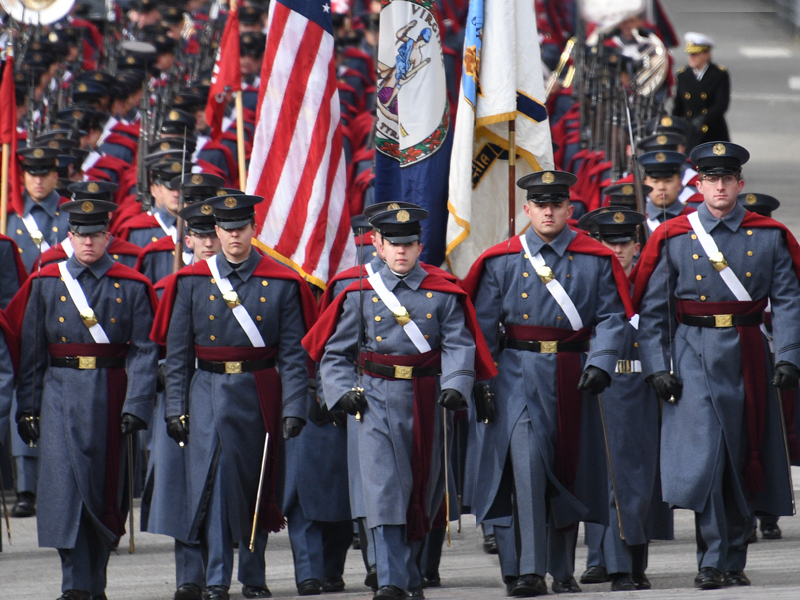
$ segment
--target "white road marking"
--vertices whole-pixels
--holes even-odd
[[[740,47],[740,53],[749,58],[789,58],[793,55],[791,49],[780,47],[742,46],[744,47]]]
[[[793,77],[789,77],[788,83],[789,89],[796,90],[800,90],[800,76],[791,76]]]
[[[751,101],[768,102],[796,102],[800,103],[800,94],[769,94],[747,93],[732,93],[732,99],[737,100]]]

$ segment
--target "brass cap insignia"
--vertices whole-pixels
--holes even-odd
[[[625,214],[621,212],[616,212],[613,217],[614,222],[620,224],[625,222]]]
[[[93,211],[94,209],[94,204],[90,201],[84,201],[81,206],[81,210],[85,213],[89,213]]]
[[[171,120],[178,120],[180,117],[179,113],[175,110],[174,110],[169,113],[168,118]]]
[[[176,173],[181,171],[181,163],[174,162],[171,166],[171,170]]]
[[[51,32],[48,37],[48,39],[52,42],[58,42],[58,37],[57,33],[53,32]]]
[[[126,59],[127,64],[133,64],[136,62],[134,56],[128,56]]]
[[[721,143],[716,143],[718,144],[715,144],[712,150],[714,155],[720,156],[726,154],[726,149],[725,145]]]
[[[176,96],[174,99],[175,102],[178,103],[183,103],[183,97],[181,96]]]
[[[56,140],[52,140],[48,143],[48,147],[54,149],[58,149],[59,147],[59,145],[57,141]]]
[[[553,173],[549,172],[545,172],[542,176],[542,183],[546,184],[550,184],[554,183],[555,179],[555,177]]]
[[[230,209],[235,208],[237,205],[237,201],[235,197],[228,197],[225,201],[225,206]]]
[[[387,210],[396,210],[400,209],[400,208],[399,204],[395,203],[392,203],[388,205]]]
[[[663,153],[660,152],[656,154],[655,158],[657,162],[665,162],[666,160],[666,155]]]
[[[201,208],[201,213],[204,215],[210,215],[212,212],[212,207],[207,204],[203,204]]]
[[[622,194],[625,195],[631,195],[634,193],[634,189],[632,185],[624,185],[622,188]]]
[[[402,223],[406,222],[410,220],[410,216],[407,210],[400,210],[397,214],[396,218],[398,222]]]
[[[661,121],[661,125],[665,127],[670,127],[673,125],[673,121],[671,117],[667,116],[664,116]]]
[[[76,110],[72,113],[73,118],[78,119],[80,119],[83,115],[82,111]]]
[[[37,149],[34,150],[33,156],[36,158],[42,158],[44,155],[44,153],[42,149],[37,148]]]
[[[192,176],[191,181],[192,184],[199,185],[203,183],[203,179],[202,175],[198,174],[196,174]]]
[[[228,194],[229,193],[224,190],[221,189],[216,191],[216,195],[219,196],[224,196]]]
[[[99,191],[99,187],[97,183],[91,182],[87,187],[88,192],[93,193],[98,193]]]
[[[756,204],[757,202],[757,198],[755,194],[749,193],[751,194],[747,194],[745,200],[747,204]]]
[[[80,85],[79,83],[78,90],[80,92],[85,92],[89,89],[88,88],[85,83],[81,83]]]
[[[656,140],[659,145],[663,145],[667,144],[668,138],[667,140],[667,136],[663,135],[658,135],[660,136],[657,136]]]
[[[167,142],[162,142],[159,147],[161,149],[159,150],[165,151],[170,150],[170,144]]]
[[[103,80],[103,76],[102,73],[95,73],[94,78],[98,82]]]

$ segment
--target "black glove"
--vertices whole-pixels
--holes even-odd
[[[366,398],[362,392],[355,390],[350,390],[341,397],[337,403],[337,405],[349,414],[354,416],[358,413],[363,413],[367,407],[367,402]]]
[[[680,399],[682,393],[683,385],[679,379],[667,371],[659,371],[649,376],[645,381],[654,388],[658,397],[663,400],[668,401],[672,398],[676,400]]]
[[[283,424],[282,428],[283,432],[283,438],[286,440],[299,436],[305,425],[305,421],[296,417],[285,417],[283,420]]]
[[[308,419],[316,425],[321,427],[326,425],[331,422],[329,413],[326,407],[320,404],[321,403],[314,398],[309,402]]]
[[[703,133],[703,127],[705,124],[705,117],[700,116],[690,119],[690,122],[694,130],[698,133]]]
[[[793,364],[785,361],[781,361],[775,365],[774,371],[773,384],[776,388],[783,390],[792,389],[797,386],[800,379],[800,370]]]
[[[188,415],[186,416],[172,416],[166,418],[167,430],[168,436],[181,446],[184,446],[188,444],[188,437],[190,432],[189,419]]]
[[[599,394],[611,385],[611,376],[604,370],[594,366],[589,366],[582,374],[578,384],[578,389],[582,390],[586,390],[593,394]]]
[[[17,415],[18,431],[21,438],[24,442],[30,446],[34,446],[40,437],[39,422],[39,417],[28,413],[21,413]]]
[[[327,407],[323,407],[325,412],[328,414],[330,421],[334,426],[339,427],[347,427],[347,413],[343,410],[337,405],[332,409],[327,409]]]
[[[165,363],[158,364],[157,373],[157,380],[156,391],[159,392],[164,391],[166,387]]]
[[[131,434],[138,431],[147,429],[148,427],[147,423],[138,417],[128,413],[123,413],[121,417],[121,431],[123,435]]]
[[[457,390],[451,389],[443,389],[439,397],[438,402],[439,405],[449,410],[454,411],[458,410],[462,407],[463,397]]]
[[[495,421],[496,411],[496,406],[493,393],[489,384],[476,384],[474,388],[474,395],[476,410],[476,421],[479,423],[488,423]]]

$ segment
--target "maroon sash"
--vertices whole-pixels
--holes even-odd
[[[428,481],[430,474],[433,446],[436,400],[436,376],[413,377],[414,403],[411,465],[413,478],[412,493],[406,516],[406,536],[408,541],[423,541],[430,530],[430,520],[425,507]],[[422,354],[401,356],[377,354],[370,352],[362,353],[362,358],[381,365],[392,366],[432,367],[440,364],[442,350],[438,348]],[[370,373],[370,376],[384,379],[397,380],[393,377],[388,377]]]
[[[582,392],[577,389],[577,383],[581,376],[582,370],[579,352],[557,352],[557,395],[558,421],[554,475],[574,495],[580,448],[580,436],[582,405]],[[506,325],[506,334],[509,339],[525,341],[585,342],[591,340],[592,328],[583,328],[577,331],[563,328],[520,325]]]
[[[125,368],[106,368],[107,388],[107,429],[105,467],[104,506],[103,513],[100,517],[101,523],[115,535],[118,543],[120,537],[125,534],[125,516],[122,512],[119,500],[119,485],[120,479],[122,438],[120,421],[127,390],[127,376]],[[55,358],[64,358],[82,356],[88,357],[125,358],[128,353],[128,346],[124,344],[109,344],[87,343],[85,344],[52,344],[48,346],[49,355]]]
[[[766,370],[767,364],[763,335],[758,324],[735,326],[740,338],[742,373],[745,392],[745,412],[747,423],[749,454],[744,473],[746,487],[752,495],[764,490],[764,463],[761,448],[764,434],[767,386]],[[717,314],[747,315],[763,312],[767,304],[767,298],[755,301],[701,302],[677,299],[677,309],[679,321],[682,314],[701,316],[712,316]]]
[[[266,431],[269,435],[268,450],[268,462],[265,475],[267,486],[259,511],[259,525],[267,531],[276,532],[280,531],[286,523],[276,500],[276,485],[278,473],[278,456],[279,452],[283,406],[282,407],[281,379],[275,368],[253,371],[260,408]],[[195,345],[195,354],[198,359],[213,362],[248,361],[270,359],[277,357],[277,348],[272,346],[260,348],[252,347],[207,347]],[[251,500],[255,509],[256,497]]]

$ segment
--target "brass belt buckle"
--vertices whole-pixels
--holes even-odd
[[[412,379],[413,370],[413,366],[408,366],[394,365],[394,377],[397,379],[404,379],[408,380]]]
[[[78,368],[81,370],[96,370],[96,357],[92,356],[78,356]]]
[[[732,319],[733,315],[731,314],[724,314],[720,315],[714,315],[715,323],[715,328],[723,328],[732,327],[733,325]]]
[[[558,353],[558,341],[540,341],[540,353],[545,354]]]
[[[225,369],[225,374],[242,374],[242,361],[224,361]]]
[[[617,364],[617,372],[621,374],[628,374],[632,373],[632,361],[628,360],[619,360]]]

